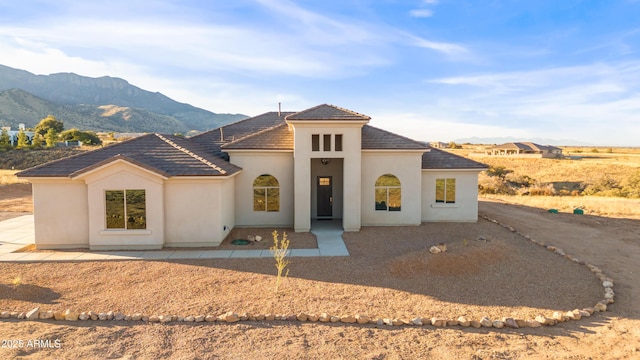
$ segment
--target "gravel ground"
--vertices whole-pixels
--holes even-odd
[[[0,264],[0,310],[26,311],[38,305],[44,310],[66,309],[176,315],[219,314],[227,311],[261,313],[297,313],[364,314],[374,317],[454,316],[527,317],[594,305],[602,296],[602,288],[596,278],[585,268],[541,248],[486,220],[471,224],[433,223],[415,227],[364,228],[358,233],[347,233],[344,237],[351,256],[347,258],[293,258],[280,294],[274,294],[275,270],[273,259],[256,259],[156,262],[131,261],[127,262]],[[640,313],[637,301],[640,289],[633,274],[638,274],[639,221],[596,217],[552,216],[535,209],[483,202],[481,212],[506,223],[535,238],[553,244],[606,270],[616,281],[617,301],[607,313],[549,328],[508,330],[410,327],[395,328],[290,322],[245,322],[231,325],[143,324],[32,322],[12,320],[0,322],[0,333],[6,339],[60,339],[60,349],[0,349],[0,357],[115,358],[232,358],[354,358],[384,359],[407,358],[543,359],[636,358],[640,355]],[[448,246],[446,254],[428,254],[428,247],[443,242]],[[11,284],[18,277],[20,285]]]

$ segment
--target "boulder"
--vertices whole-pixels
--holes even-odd
[[[319,321],[323,323],[329,322],[331,318],[327,313],[321,313],[319,317]]]
[[[57,320],[65,320],[65,314],[62,312],[54,312],[54,319]]]
[[[602,286],[606,288],[610,288],[613,287],[613,282],[609,280],[605,280],[604,282],[603,280]]]
[[[158,322],[160,321],[160,317],[156,315],[152,315],[151,317],[150,315],[148,321],[151,322]]]
[[[259,314],[255,316],[255,318],[257,321],[261,321],[265,320],[265,315],[263,314]]]
[[[493,321],[492,325],[495,329],[496,328],[500,329],[504,327],[504,322],[503,322],[500,320],[497,320]]]
[[[107,313],[102,312],[98,314],[98,319],[104,321],[108,319],[108,317]]]
[[[231,323],[238,322],[240,319],[238,315],[238,314],[231,312],[227,312],[224,316],[224,321],[228,323]]]
[[[343,323],[348,323],[353,324],[351,323],[356,323],[357,321],[356,317],[351,315],[341,316],[340,321]]]
[[[64,314],[65,316],[65,320],[70,321],[77,321],[78,319],[79,314],[75,311],[70,309],[67,309]]]
[[[555,325],[555,323],[559,320],[552,318],[548,318],[544,316],[540,315],[538,315],[535,319],[535,321],[543,325]]]
[[[185,323],[186,322],[195,322],[195,316],[191,315],[184,318]]]
[[[537,328],[542,326],[543,324],[538,321],[534,320],[526,320],[525,325],[526,327]]]
[[[480,322],[476,320],[471,320],[470,322],[470,326],[476,328],[480,328],[482,326]]]
[[[365,324],[369,323],[370,319],[368,316],[364,315],[361,315],[359,314],[355,316],[356,322],[359,324]]]
[[[209,322],[214,322],[216,320],[216,316],[209,314],[205,316],[204,321]]]
[[[484,327],[492,327],[493,325],[493,321],[487,317],[483,317],[480,321],[480,324]]]
[[[447,326],[455,326],[459,325],[459,322],[456,320],[450,319],[452,320],[447,320],[446,325]]]
[[[140,321],[142,319],[143,315],[140,313],[135,313],[131,316],[131,320],[134,321]]]
[[[439,248],[441,252],[445,252],[447,251],[447,247],[445,243],[440,243],[436,246]]]
[[[438,327],[442,327],[447,326],[447,319],[444,318],[434,317],[430,320],[432,326]]]
[[[247,321],[250,317],[250,315],[249,314],[245,312],[238,316],[240,316],[240,321]]]
[[[117,312],[113,314],[113,319],[117,321],[121,321],[125,319],[125,315],[119,312]]]
[[[467,327],[471,326],[471,324],[469,320],[464,316],[459,316],[457,320],[459,325],[463,327]]]
[[[167,323],[172,321],[172,316],[170,315],[160,315],[158,318],[161,323]]]
[[[418,326],[423,326],[423,323],[421,318],[419,317],[417,317],[412,320],[412,324]]]
[[[265,320],[268,321],[274,321],[275,319],[275,315],[273,314],[266,314],[265,316]]]
[[[114,318],[114,312],[112,311],[108,311],[107,314],[107,320],[113,320]]]
[[[297,320],[303,322],[308,320],[308,315],[304,313],[298,313],[296,317]]]
[[[442,252],[441,249],[436,246],[432,246],[429,250],[429,252],[433,254],[437,254]]]
[[[39,312],[40,308],[38,307],[35,308],[26,313],[25,318],[28,320],[34,320],[38,319],[39,315]]]
[[[207,316],[203,315],[199,315],[194,317],[194,322],[203,322],[205,321],[205,317]]]
[[[382,321],[384,325],[393,326],[393,320],[390,318],[385,318],[383,319],[382,320]]]
[[[78,319],[82,321],[86,321],[86,320],[90,319],[90,317],[87,313],[83,312],[79,314]]]
[[[40,312],[39,316],[41,320],[42,319],[52,319],[53,317],[53,311],[48,311],[44,312]]]
[[[95,321],[98,320],[98,314],[94,313],[96,312],[90,311],[87,314],[89,315],[90,319]]]
[[[0,313],[0,318],[9,318],[11,317],[11,313],[8,311],[2,311],[2,313]]]
[[[511,318],[503,318],[504,325],[509,328],[518,328],[520,327],[517,323],[515,319]]]
[[[395,326],[399,326],[404,325],[404,322],[400,319],[394,318],[391,322],[392,325]]]
[[[607,305],[603,303],[597,303],[594,307],[595,311],[601,312],[605,312],[607,309]]]
[[[565,314],[561,313],[563,312],[555,311],[552,315],[552,319],[556,320],[557,322],[561,322],[565,321]]]
[[[340,317],[336,316],[331,316],[330,318],[330,322],[332,323],[336,323],[340,321]]]

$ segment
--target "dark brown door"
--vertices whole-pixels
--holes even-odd
[[[332,206],[333,202],[332,185],[332,177],[322,176],[317,177],[317,217],[332,217]]]

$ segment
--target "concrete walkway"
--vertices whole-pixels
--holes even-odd
[[[0,222],[0,262],[42,262],[65,261],[148,260],[206,259],[243,258],[272,258],[270,250],[170,250],[148,251],[87,251],[30,252],[16,253],[15,251],[34,243],[33,215],[24,216]],[[318,248],[308,249],[291,249],[288,256],[295,257],[346,256],[350,256],[342,237],[343,232],[341,221],[313,221],[312,226],[312,234],[316,235]]]

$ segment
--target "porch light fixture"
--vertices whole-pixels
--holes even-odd
[[[321,163],[324,165],[328,165],[330,161],[330,159],[326,158],[321,158]]]

